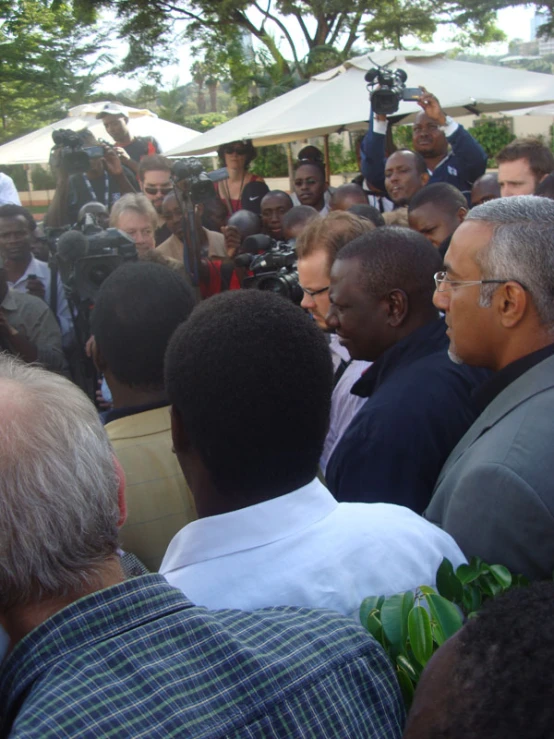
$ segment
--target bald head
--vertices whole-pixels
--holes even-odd
[[[239,232],[242,241],[249,236],[260,233],[261,229],[261,224],[259,216],[252,212],[247,210],[240,210],[232,214],[232,215],[228,220],[228,226],[234,226]]]
[[[337,188],[332,194],[330,200],[330,209],[348,211],[353,205],[368,205],[367,196],[363,189],[358,185],[354,183],[347,183]]]

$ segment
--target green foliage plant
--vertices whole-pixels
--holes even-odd
[[[421,586],[415,590],[389,596],[372,596],[364,599],[360,608],[360,619],[362,624],[383,647],[394,665],[406,705],[410,706],[416,686],[426,664],[438,648],[461,628],[466,620],[473,617],[486,600],[512,588],[528,585],[528,580],[520,575],[512,575],[508,569],[501,565],[490,565],[473,556],[469,564],[462,564],[455,571],[450,561],[445,558],[438,569],[436,579],[437,588]]]
[[[510,119],[494,119],[483,116],[480,120],[475,122],[474,127],[470,128],[470,133],[483,147],[489,158],[488,167],[496,166],[495,157],[502,148],[516,138],[512,132]]]

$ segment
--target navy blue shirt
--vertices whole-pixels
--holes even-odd
[[[456,364],[450,360],[447,351],[449,344],[444,320],[438,319],[417,330],[390,348],[370,367],[350,391],[368,399],[358,412],[335,448],[326,469],[326,478],[330,490],[339,501],[354,502],[384,502],[405,505],[420,514],[427,506],[442,466],[451,451],[478,415],[471,393],[489,377],[489,371]]]

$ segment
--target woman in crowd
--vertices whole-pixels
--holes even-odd
[[[264,182],[263,178],[248,172],[248,168],[256,155],[256,150],[249,139],[244,141],[235,141],[221,146],[218,150],[218,154],[221,165],[227,168],[229,175],[228,179],[215,184],[216,192],[225,205],[229,216],[242,208],[241,197],[245,186],[252,182]]]
[[[117,228],[129,235],[134,240],[139,260],[144,258],[147,254],[155,249],[155,232],[158,221],[158,216],[152,204],[144,194],[131,193],[123,196],[116,202],[112,208],[110,216],[110,226]]]

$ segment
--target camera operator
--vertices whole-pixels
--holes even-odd
[[[60,329],[53,314],[45,303],[37,297],[10,289],[8,285],[2,257],[0,255],[0,350],[16,355],[27,363],[38,362],[50,370],[61,371],[65,365]]]
[[[87,171],[70,175],[68,183],[68,207],[69,223],[76,223],[79,211],[82,206],[93,200],[101,203],[110,209],[113,205],[123,194],[137,192],[139,189],[138,184],[132,172],[121,164],[121,160],[115,149],[102,143],[103,156],[90,156],[90,167]]]
[[[138,176],[140,160],[144,157],[161,153],[159,145],[155,138],[151,136],[142,137],[132,136],[128,128],[129,116],[126,108],[116,103],[107,103],[96,118],[102,120],[107,133],[112,137],[115,143],[115,150],[125,166]]]
[[[412,140],[414,150],[424,157],[430,177],[430,183],[445,182],[452,184],[464,193],[469,192],[474,181],[484,174],[488,157],[480,144],[459,124],[446,115],[436,97],[422,87],[422,93],[416,102],[423,109],[416,117],[413,127]],[[389,123],[386,116],[375,113],[370,117],[370,127],[363,140],[361,149],[362,165],[362,173],[369,184],[384,192],[384,166],[387,154],[391,154],[393,149],[385,153],[385,145]]]
[[[9,287],[20,293],[28,293],[42,299],[51,306],[51,275],[49,265],[33,257],[31,240],[32,230],[30,223],[34,221],[32,214],[25,207],[8,204],[0,207],[0,254],[4,260],[4,267]],[[57,306],[56,313],[62,334],[64,347],[69,347],[73,338],[73,325],[67,301],[61,280],[58,275],[56,300]]]

